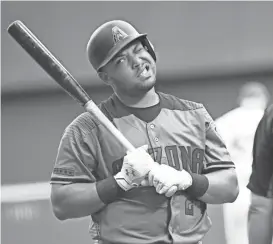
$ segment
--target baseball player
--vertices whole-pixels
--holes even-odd
[[[255,131],[267,105],[269,100],[269,94],[267,88],[261,83],[256,81],[252,81],[244,84],[239,90],[238,103],[238,107],[230,111],[218,118],[215,122],[219,133],[223,139],[231,156],[232,161],[235,163],[237,173],[240,192],[235,202],[231,204],[229,203],[223,205],[223,212],[226,240],[227,244],[248,244],[247,225],[247,218],[250,201],[250,193],[248,188],[246,187],[251,173],[252,151]]]
[[[253,158],[252,171],[249,182],[247,186],[251,192],[251,202],[248,215],[248,230],[249,244],[269,244],[273,243],[273,169],[273,104],[267,108],[259,124],[255,134],[253,150]]]
[[[216,131],[213,120],[202,104],[184,100],[155,90],[156,76],[156,53],[146,34],[140,34],[129,22],[114,20],[102,24],[93,32],[87,45],[87,52],[90,63],[102,81],[111,86],[114,92],[108,99],[99,104],[100,109],[136,148],[132,151],[127,151],[91,114],[84,112],[71,122],[64,131],[58,150],[57,156],[51,179],[52,189],[51,199],[54,213],[59,220],[92,216],[90,233],[95,241],[104,244],[158,244],[198,244],[211,227],[211,222],[207,214],[207,203],[218,204],[234,201],[238,194],[237,179],[233,163],[223,142]]]

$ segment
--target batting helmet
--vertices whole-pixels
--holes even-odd
[[[146,34],[141,34],[130,24],[124,21],[120,20],[114,20],[105,23],[96,29],[91,36],[88,42],[87,47],[87,53],[89,61],[95,70],[97,71],[104,66],[123,48],[127,45],[135,40],[139,39],[156,62],[156,57],[153,46],[148,39]]]

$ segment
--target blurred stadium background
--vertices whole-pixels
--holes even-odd
[[[23,21],[62,62],[65,66],[87,91],[97,104],[112,93],[111,89],[100,82],[87,60],[85,52],[86,43],[92,31],[100,24],[111,19],[122,19],[130,21],[140,30],[147,33],[158,54],[158,89],[186,99],[204,103],[214,119],[237,106],[236,101],[239,87],[247,81],[256,80],[266,85],[272,96],[273,88],[273,2],[267,2],[57,2],[14,2],[1,2],[1,107],[2,111],[1,174],[1,218],[2,244],[38,243],[43,244],[93,243],[88,234],[89,218],[60,222],[53,216],[49,200],[49,181],[61,135],[64,129],[70,121],[83,111],[76,102],[60,89],[50,77],[42,70],[8,34],[6,30],[10,23],[18,19]],[[213,222],[213,227],[204,240],[204,244],[219,244],[225,243],[224,229],[221,206],[209,205],[209,213]]]

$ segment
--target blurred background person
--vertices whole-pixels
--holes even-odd
[[[269,244],[273,243],[272,235],[273,233],[273,104],[268,107],[258,126],[255,134],[253,150],[253,158],[252,171],[249,182],[247,186],[251,193],[251,202],[248,215],[248,230],[249,244]]]
[[[225,232],[226,242],[228,244],[248,244],[247,225],[247,215],[250,202],[250,192],[247,186],[251,171],[252,157],[252,150],[255,132],[259,122],[261,119],[268,104],[270,97],[268,90],[262,83],[254,81],[246,83],[240,88],[238,98],[238,107],[228,112],[217,119],[216,120],[217,129],[224,141],[235,165],[238,177],[240,193],[237,199],[234,203],[223,204],[223,212]]]

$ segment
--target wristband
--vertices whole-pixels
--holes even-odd
[[[188,173],[191,175],[192,179],[192,185],[184,191],[186,192],[191,196],[195,198],[198,198],[203,196],[206,192],[208,190],[209,184],[208,178],[204,175],[200,175],[195,173]]]
[[[99,197],[103,203],[108,204],[114,201],[124,192],[118,184],[113,176],[111,176],[107,178],[96,182],[96,186],[97,192]]]

